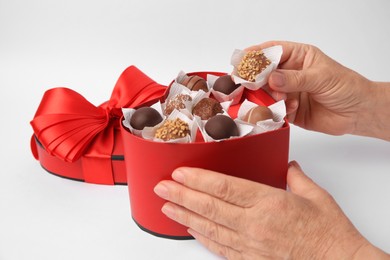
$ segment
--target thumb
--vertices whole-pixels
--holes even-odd
[[[273,71],[270,75],[268,82],[271,89],[275,91],[287,93],[296,92],[313,92],[313,81],[309,82],[309,80],[307,80],[309,71],[307,70],[303,71],[297,70],[283,70],[280,69]]]
[[[307,198],[312,198],[316,196],[322,189],[311,179],[304,173],[299,165],[296,161],[290,161],[287,176],[287,182],[288,186],[292,193]]]

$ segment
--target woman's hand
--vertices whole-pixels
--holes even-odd
[[[377,250],[364,239],[343,213],[332,197],[304,174],[296,162],[292,162],[289,167],[287,182],[290,190],[289,192],[254,182],[206,170],[194,168],[180,168],[174,171],[172,176],[175,181],[162,181],[155,188],[156,194],[169,201],[163,206],[162,211],[170,218],[188,227],[191,234],[211,251],[230,259],[290,258],[295,259],[351,259],[367,252]]]
[[[280,41],[272,41],[247,48],[246,50],[261,49],[280,44],[284,49],[279,68],[270,75],[266,88],[277,101],[285,98],[289,122],[309,130],[313,130],[333,135],[352,134],[370,136],[390,140],[390,124],[388,119],[390,115],[388,108],[390,104],[390,84],[371,81],[338,63],[326,55],[316,47],[305,44]]]

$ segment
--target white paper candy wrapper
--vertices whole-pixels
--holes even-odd
[[[251,90],[257,90],[264,86],[267,82],[269,76],[272,71],[276,69],[280,61],[283,51],[282,46],[276,45],[262,50],[264,54],[271,62],[262,72],[257,75],[254,82],[247,81],[242,78],[238,76],[237,68],[243,58],[247,52],[240,50],[236,49],[233,53],[231,59],[231,63],[234,67],[233,74],[232,72],[233,79],[236,84],[240,83],[247,88]]]
[[[228,95],[225,94],[221,92],[213,90],[213,88],[215,81],[220,77],[214,75],[208,74],[207,77],[208,86],[211,88],[211,92],[215,98],[215,99],[219,101],[219,102],[232,101],[231,105],[234,105],[239,103],[241,99],[244,90],[244,86],[242,85],[240,86],[231,93]]]
[[[196,122],[202,135],[205,142],[217,142],[225,140],[228,140],[226,139],[216,140],[209,136],[205,130],[205,128],[204,128],[207,121],[208,120],[201,120],[201,118],[197,116],[194,116],[194,119]],[[239,136],[233,136],[227,139],[230,139],[242,137],[247,135],[251,133],[253,129],[253,126],[243,123],[240,121],[236,119],[234,120],[238,128],[239,132]],[[226,114],[225,114],[225,115],[229,116]]]
[[[282,127],[284,123],[284,119],[286,115],[286,111],[285,102],[282,100],[275,103],[267,107],[272,111],[273,119],[263,120],[265,121],[259,121],[254,125],[249,123],[242,120],[249,110],[254,107],[258,106],[258,104],[251,102],[247,100],[244,100],[239,109],[238,114],[236,120],[243,124],[252,125],[254,130],[249,134],[258,134],[263,133],[269,131],[278,129]]]
[[[142,131],[144,130],[138,130],[133,128],[130,124],[130,120],[136,109],[130,108],[122,108],[122,112],[124,117],[123,123],[123,127],[124,126],[130,130],[130,132],[137,136],[142,137]],[[151,106],[151,108],[153,108],[159,112],[163,119],[164,117],[161,104],[159,101]]]
[[[197,125],[194,120],[191,119],[187,116],[179,111],[175,109],[168,117],[166,120],[173,120],[178,118],[182,120],[188,124],[189,125],[190,135],[188,135],[182,138],[174,139],[173,139],[166,141],[163,140],[155,137],[156,130],[165,122],[165,120],[153,127],[145,127],[143,131],[142,132],[142,137],[145,139],[151,140],[156,142],[175,143],[189,143],[194,142],[196,137]]]

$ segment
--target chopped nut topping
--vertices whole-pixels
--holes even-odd
[[[184,137],[190,134],[189,125],[184,121],[178,118],[174,119],[176,120],[167,120],[156,130],[155,137],[163,140],[166,141],[173,139],[183,138]]]
[[[242,78],[248,81],[254,82],[255,81],[255,77],[265,69],[271,62],[264,54],[261,50],[256,50],[258,51],[251,51],[247,52],[241,61],[237,68],[238,75]]]

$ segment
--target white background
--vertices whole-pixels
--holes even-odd
[[[243,48],[272,39],[289,40],[314,44],[336,60],[373,80],[390,81],[390,21],[388,0],[320,1],[202,1],[148,1],[112,0],[108,1],[0,0],[0,81],[1,113],[0,232],[0,259],[214,259],[218,259],[195,241],[178,241],[156,238],[140,230],[131,219],[126,186],[103,186],[70,181],[47,174],[33,158],[28,147],[32,130],[29,124],[45,90],[59,86],[72,88],[97,105],[108,99],[119,75],[128,66],[134,64],[159,83],[168,84],[180,70],[189,71],[209,70],[231,72],[230,56],[235,48]],[[390,253],[390,143],[375,139],[352,136],[335,137],[291,127],[290,158],[298,161],[309,176],[331,193],[358,229],[375,245]]]

